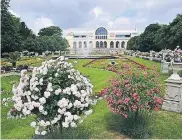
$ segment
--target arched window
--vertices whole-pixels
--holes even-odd
[[[114,48],[114,42],[112,40],[110,43],[110,48]]]
[[[104,48],[107,48],[107,43],[108,42],[104,41]]]
[[[101,27],[97,29],[95,33],[95,35],[107,35],[108,33],[106,29],[102,27]]]
[[[97,40],[96,44],[96,48],[99,48],[99,42]]]
[[[125,43],[126,42],[122,41],[121,46],[121,48],[125,48]]]
[[[116,44],[116,48],[119,48],[119,41],[117,41]]]
[[[76,49],[77,48],[76,44],[77,45],[75,41],[73,44],[73,48]]]
[[[88,42],[84,41],[84,48],[87,48],[87,43]]]
[[[103,48],[103,44],[104,45],[102,41],[100,43],[100,48]]]
[[[108,33],[106,29],[102,27],[99,28],[95,31],[96,39],[103,39],[107,38]]]
[[[82,42],[80,40],[79,44],[79,48],[82,48]]]

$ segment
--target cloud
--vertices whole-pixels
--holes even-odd
[[[181,8],[182,10],[182,0],[131,0],[72,0],[27,0],[11,0],[10,3],[10,9],[19,15],[23,21],[25,21],[28,26],[35,32],[40,28],[44,27],[46,25],[54,25],[58,26],[62,29],[77,28],[95,28],[99,26],[110,27],[119,27],[117,28],[132,27],[136,26],[140,30],[144,30],[146,26],[157,21],[160,23],[167,24],[173,20],[178,13],[182,13]]]
[[[103,14],[103,12],[101,8],[100,7],[97,7],[93,8],[90,12],[90,14],[94,14],[96,18],[99,16]]]
[[[13,15],[17,17],[20,17],[20,15],[13,11],[14,10],[9,9],[9,12]]]
[[[113,23],[116,27],[117,26],[130,24],[130,19],[126,17],[120,17],[116,19],[113,21]]]
[[[137,18],[136,21],[136,23],[143,23],[147,21],[147,19],[145,18]]]
[[[108,23],[108,27],[112,28],[113,26],[113,21],[109,21]]]
[[[54,25],[52,20],[49,18],[45,17],[41,17],[39,18],[38,18],[34,21],[33,22],[32,27],[35,33],[37,34],[41,28],[43,28],[47,27],[52,26]]]

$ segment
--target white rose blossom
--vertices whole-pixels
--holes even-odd
[[[62,122],[62,126],[66,128],[70,127],[69,126],[69,123],[67,122]]]
[[[31,121],[31,125],[30,123],[31,127],[34,127],[35,129],[36,123],[34,120],[32,123]]]
[[[21,73],[20,81],[17,87],[13,86],[12,90],[13,94],[12,100],[14,103],[14,108],[9,111],[7,115],[8,118],[17,118],[18,116],[22,118],[31,114],[37,114],[37,119],[31,123],[31,127],[35,128],[35,135],[46,135],[49,127],[53,127],[54,123],[59,125],[61,123],[64,128],[73,127],[73,128],[77,127],[77,123],[81,123],[83,121],[81,116],[76,113],[75,110],[85,114],[86,116],[90,115],[94,111],[88,110],[93,101],[91,101],[90,96],[92,94],[92,90],[93,86],[90,82],[90,80],[80,74],[81,73],[74,69],[71,63],[66,62],[64,57],[62,56],[55,60],[50,60],[43,62],[41,66],[33,69],[31,77],[29,76],[26,70],[22,70]],[[7,100],[3,98],[3,102],[7,102]],[[44,116],[40,118],[39,116]]]
[[[41,135],[45,135],[47,132],[46,131],[42,131],[41,134]]]
[[[41,104],[45,104],[46,102],[46,98],[45,97],[41,97],[40,99],[39,97],[39,101]]]
[[[46,98],[50,98],[48,97],[52,94],[48,91],[45,91],[44,93],[44,97]]]

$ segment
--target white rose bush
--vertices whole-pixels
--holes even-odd
[[[17,87],[13,86],[12,91],[14,95],[11,100],[14,102],[14,106],[8,113],[8,118],[15,118],[19,117],[23,118],[29,115],[34,114],[36,115],[35,121],[33,121],[30,125],[35,128],[35,135],[45,135],[53,129],[51,128],[60,127],[61,131],[63,126],[65,128],[72,127],[77,127],[77,123],[83,121],[82,117],[84,113],[86,117],[93,112],[90,108],[93,102],[91,98],[92,90],[93,86],[90,82],[90,80],[80,74],[79,71],[75,70],[72,65],[66,61],[62,56],[55,60],[51,60],[43,62],[41,66],[33,69],[31,77],[29,76],[26,70],[21,70],[21,76],[20,81]]]

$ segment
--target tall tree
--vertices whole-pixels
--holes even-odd
[[[128,49],[135,49],[134,46],[137,46],[137,49],[141,51],[151,51],[149,50],[159,51],[162,49],[169,49],[173,50],[178,44],[182,49],[182,14],[178,14],[174,20],[168,25],[150,24],[150,25],[146,27],[145,31],[135,40],[136,39],[132,38],[128,41]],[[135,44],[137,45],[134,45]]]
[[[29,37],[24,41],[23,45],[23,49],[25,50],[29,50],[27,51],[34,52],[32,51],[36,52],[40,52],[40,44],[37,38],[33,39],[35,38]]]
[[[28,38],[29,37],[31,37],[35,39],[36,37],[36,35],[31,31],[33,30],[29,29],[25,23],[26,22],[21,21],[23,22],[20,22],[19,28],[19,32],[22,37],[24,40]]]
[[[137,50],[138,49],[137,42],[138,38],[139,40],[139,36],[135,36],[131,38],[127,43],[127,49],[130,50]]]
[[[43,28],[39,31],[38,35],[41,36],[51,36],[55,34],[60,35],[58,36],[62,36],[62,30],[57,26],[52,26],[44,28]]]
[[[182,49],[182,14],[178,14],[174,20],[173,19],[172,23],[169,24],[169,30],[170,28],[169,33],[169,37],[168,41],[171,45],[172,43],[172,48],[170,49],[174,49],[178,44]]]
[[[17,22],[17,18],[16,20],[15,16],[11,15],[12,14],[8,11],[9,5],[9,0],[2,0],[1,3],[1,48],[2,53],[5,52],[11,52],[16,50],[20,50],[21,46],[21,39],[18,33]]]
[[[55,26],[51,26],[49,27],[40,29],[39,34],[38,32],[39,36],[39,40],[38,38],[39,41],[41,50],[43,49],[50,51],[62,51],[67,50],[65,49],[69,46],[67,40],[62,37],[62,31],[59,27]]]
[[[161,27],[158,23],[154,23],[156,24],[151,24],[148,26],[146,28],[144,32],[144,33],[141,34],[138,40],[137,45],[139,50],[142,51],[146,52],[151,50],[158,51],[161,49],[159,48],[157,48],[154,41],[155,40],[155,36],[157,32]]]
[[[170,45],[168,41],[169,29],[168,25],[161,25],[161,27],[157,32],[155,35],[154,42],[157,48],[161,50],[162,49],[169,49],[170,47]]]
[[[49,45],[48,41],[49,37],[47,36],[41,36],[43,37],[39,37],[37,38],[39,43],[39,52],[48,51]]]

